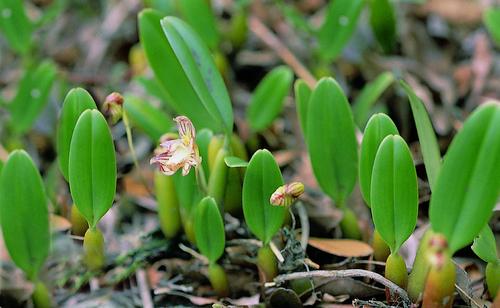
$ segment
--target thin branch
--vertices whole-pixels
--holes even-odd
[[[304,250],[307,248],[308,240],[309,240],[310,228],[308,217],[307,213],[304,207],[302,202],[296,202],[295,206],[297,210],[301,225],[301,245]]]
[[[377,273],[365,270],[357,269],[350,269],[348,270],[335,270],[331,271],[323,270],[304,272],[299,272],[288,274],[280,275],[275,278],[274,282],[266,284],[266,286],[273,286],[282,284],[286,281],[306,278],[317,277],[321,277],[335,279],[351,277],[366,277],[370,278],[383,285],[398,295],[404,301],[411,304],[411,302],[406,291],[401,288],[389,280]]]
[[[146,273],[144,269],[138,269],[136,273],[137,283],[139,288],[140,294],[142,301],[142,307],[147,308],[152,308],[154,307],[153,303],[149,286],[147,280]]]
[[[316,83],[316,79],[309,71],[285,45],[263,24],[261,20],[254,16],[249,17],[250,30],[261,40],[277,53],[280,58],[288,65],[292,68],[297,76],[303,79],[312,89]]]

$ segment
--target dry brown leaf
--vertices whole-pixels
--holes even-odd
[[[372,247],[366,243],[361,241],[346,239],[330,239],[314,238],[310,238],[308,243],[313,247],[325,252],[338,256],[347,257],[365,257],[371,255],[373,251]]]
[[[125,176],[123,181],[124,187],[125,190],[128,195],[138,197],[145,197],[149,196],[149,192],[148,191],[143,184],[143,183],[134,177],[130,176]]]
[[[420,6],[417,12],[424,15],[433,14],[437,14],[449,22],[455,24],[477,24],[481,22],[482,14],[483,9],[478,1],[464,0],[431,0]]]
[[[71,222],[67,219],[64,217],[58,215],[52,214],[50,216],[50,223],[51,231],[54,232],[61,232],[69,230],[71,227]]]

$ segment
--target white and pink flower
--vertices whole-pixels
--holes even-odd
[[[195,129],[191,121],[186,116],[177,116],[174,120],[177,124],[179,135],[179,139],[168,139],[160,144],[160,147],[155,152],[156,155],[150,160],[150,164],[157,164],[160,171],[166,175],[173,175],[178,170],[182,168],[182,174],[183,176],[187,175],[192,167],[196,167],[201,164],[201,159],[195,140],[196,134]]]

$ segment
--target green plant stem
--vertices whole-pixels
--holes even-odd
[[[202,165],[200,165],[195,167],[195,171],[196,179],[198,186],[201,192],[205,195],[207,195],[208,189],[208,187],[204,171]]]
[[[409,296],[413,302],[417,302],[421,301],[425,285],[425,281],[429,270],[428,253],[429,247],[429,241],[432,237],[434,233],[432,230],[428,229],[424,234],[420,242],[415,259],[412,270],[409,276],[408,282],[408,286],[407,290]]]
[[[408,275],[406,265],[402,257],[396,252],[390,254],[386,262],[385,277],[398,285],[402,288],[405,289],[407,285],[408,279]]]
[[[84,261],[89,270],[94,271],[99,271],[103,267],[105,262],[104,249],[104,238],[101,232],[97,227],[93,227],[88,229],[85,234],[83,243],[84,251]]]
[[[229,167],[225,163],[224,158],[227,156],[228,152],[225,148],[221,148],[217,154],[215,161],[214,166],[211,172],[208,182],[207,192],[209,196],[213,197],[218,205],[222,214],[224,205],[223,203],[227,184]]]
[[[499,293],[500,289],[500,260],[495,261],[497,262],[491,262],[487,264],[485,272],[487,288],[490,295],[492,299]]]
[[[265,282],[269,282],[273,280],[277,276],[278,272],[278,266],[276,257],[268,244],[266,244],[258,250],[257,260],[257,264],[261,273],[263,274],[263,279]]]
[[[135,149],[133,142],[133,140],[130,123],[128,117],[127,113],[123,107],[122,109],[122,117],[126,132],[127,137],[127,141],[131,154],[134,165],[139,175],[140,180],[150,195],[154,195],[153,194],[150,190],[146,180],[140,168]]]
[[[374,251],[374,259],[377,261],[385,262],[389,256],[390,254],[390,250],[387,244],[384,242],[379,233],[376,229],[374,229],[373,236],[372,246]]]
[[[360,231],[357,218],[352,210],[344,206],[343,211],[343,217],[340,223],[340,226],[342,230],[344,237],[357,240],[360,240],[362,237],[361,231]]]
[[[45,285],[39,280],[35,282],[34,283],[34,291],[32,295],[32,297],[33,303],[36,308],[48,308],[53,307],[50,293],[49,292]]]
[[[83,236],[88,229],[88,224],[86,220],[76,206],[76,205],[73,204],[70,209],[71,213],[71,230],[74,235]]]
[[[453,304],[456,277],[455,266],[451,259],[448,250],[442,251],[430,251],[428,257],[429,261],[429,269],[425,284],[422,307],[437,308],[451,308]]]
[[[216,263],[213,263],[209,265],[208,272],[208,276],[212,286],[214,290],[220,298],[221,297],[227,297],[229,294],[229,286],[227,278],[227,276],[224,270],[220,265]]]
[[[160,223],[160,227],[166,238],[173,238],[179,231],[181,227],[181,221],[179,203],[175,189],[173,177],[162,174],[161,172],[155,171],[154,180],[157,203],[158,214]]]

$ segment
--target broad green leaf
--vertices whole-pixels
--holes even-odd
[[[124,110],[134,126],[136,126],[147,134],[152,141],[157,142],[163,134],[169,131],[173,125],[173,121],[164,113],[147,102],[135,96],[127,95],[124,101]]]
[[[71,140],[69,159],[69,180],[71,195],[75,204],[79,210],[86,219],[90,227],[94,228],[100,219],[102,218],[112,205],[116,189],[116,164],[115,151],[111,134],[106,121],[100,112],[96,110],[87,110],[82,113],[77,122]]]
[[[371,0],[370,9],[371,9],[370,22],[371,27],[376,39],[386,53],[391,52],[395,47],[397,38],[396,37],[397,33],[396,32],[396,14],[392,3],[388,0]]]
[[[160,11],[165,15],[174,15],[176,12],[176,0],[144,0],[144,3],[146,7],[150,7],[156,10]]]
[[[312,91],[305,81],[301,79],[299,79],[295,82],[294,86],[295,98],[297,114],[299,119],[304,139],[307,135],[307,118],[308,104]]]
[[[207,179],[210,175],[210,172],[208,160],[208,150],[210,142],[213,136],[213,132],[211,130],[207,129],[202,129],[196,133],[196,143],[199,149],[200,154],[202,158],[202,163],[204,172]]]
[[[168,111],[172,111],[172,106],[169,105],[170,98],[164,87],[160,83],[156,78],[152,77],[153,78],[148,78],[144,76],[139,76],[135,78],[135,79],[144,89],[147,94],[156,97],[162,103],[162,107],[167,109]]]
[[[293,78],[293,73],[291,69],[285,66],[280,66],[275,68],[265,76],[263,80],[258,85],[254,92],[249,104],[247,111],[247,118],[251,129],[255,132],[261,131],[267,128],[282,110],[285,99],[290,90]]]
[[[428,114],[423,103],[420,99],[406,82],[402,80],[399,81],[407,93],[410,103],[418,135],[422,154],[427,175],[431,190],[434,191],[441,168],[441,157],[439,147],[433,127]]]
[[[201,200],[196,209],[195,218],[195,222],[194,229],[195,227],[196,244],[200,251],[209,261],[212,265],[220,258],[224,251],[225,243],[225,233],[223,221],[218,207],[213,197],[206,197]]]
[[[248,166],[248,162],[238,157],[234,156],[229,156],[224,158],[225,162],[228,167],[233,168],[243,167],[244,168]]]
[[[316,178],[322,190],[334,200],[338,206],[343,206],[345,199],[353,190],[357,177],[358,149],[353,118],[348,101],[338,83],[333,78],[323,78],[317,85],[313,92],[309,101],[307,127],[307,141],[312,167]]]
[[[413,231],[416,224],[418,213],[418,188],[416,172],[413,162],[410,150],[405,142],[400,136],[394,135],[390,135],[385,138],[380,145],[375,158],[373,169],[371,188],[371,206],[373,219],[376,229],[390,248],[392,253],[396,253]]]
[[[490,34],[497,45],[500,46],[500,7],[496,7],[498,8],[490,8],[485,11],[483,17],[484,22]]]
[[[187,24],[181,20],[175,17],[165,17],[161,22],[163,30],[168,41],[176,56],[177,60],[182,66],[184,73],[189,80],[192,89],[197,95],[200,102],[197,112],[200,114],[202,105],[217,122],[215,124],[222,125],[223,130],[228,134],[232,133],[233,127],[233,118],[231,101],[223,80],[211,55],[210,52],[193,29]]]
[[[73,132],[78,119],[83,112],[88,109],[97,109],[96,105],[92,97],[85,89],[79,88],[74,88],[68,92],[65,98],[60,115],[57,130],[57,150],[59,167],[66,181],[69,181],[69,174],[68,170],[70,146]]]
[[[183,18],[198,34],[209,48],[213,50],[216,49],[219,42],[219,35],[216,24],[216,19],[211,7],[208,5],[207,1],[191,0],[177,0],[176,3],[179,10]]]
[[[372,116],[369,121],[365,129],[360,151],[359,172],[359,180],[361,193],[367,205],[371,208],[371,200],[370,196],[372,175],[373,166],[379,146],[386,136],[391,135],[398,135],[399,133],[393,121],[385,114],[380,113]]]
[[[38,67],[26,71],[19,83],[16,95],[8,106],[11,113],[11,124],[15,132],[19,133],[23,133],[30,129],[32,125],[48,101],[49,94],[56,76],[56,68],[54,64],[48,61],[42,62]]]
[[[27,16],[24,8],[23,1],[17,0],[2,0],[0,3],[0,30],[8,42],[11,48],[20,53],[25,54],[29,50],[31,42],[31,36],[34,29],[31,22]]]
[[[491,214],[500,192],[500,104],[496,102],[489,102],[477,108],[465,122],[462,128],[454,138],[446,154],[430,203],[429,214],[431,224],[433,231],[446,235],[451,252],[454,252],[470,243],[486,224]]]
[[[368,120],[371,108],[377,101],[384,92],[394,81],[394,77],[392,73],[388,72],[384,72],[378,76],[375,80],[365,85],[360,93],[357,97],[353,104],[353,113],[355,122],[359,128],[363,129],[365,126]]]
[[[3,163],[4,164],[2,160],[0,158],[0,175],[3,167]]]
[[[321,56],[326,60],[335,60],[341,53],[344,47],[351,37],[356,27],[359,15],[365,3],[365,0],[335,0],[329,2],[324,22],[319,30],[318,35]]]
[[[481,258],[484,261],[488,263],[495,263],[499,258],[497,251],[496,242],[495,237],[491,229],[488,225],[485,225],[481,232],[474,240],[472,247],[471,247],[475,254]]]
[[[167,102],[177,113],[188,116],[198,129],[209,128],[216,133],[223,131],[227,133],[232,132],[233,120],[231,103],[223,81],[216,67],[213,59],[208,49],[194,31],[185,23],[174,17],[168,17],[163,20],[160,13],[150,9],[145,9],[139,15],[139,32],[140,40],[149,63],[157,79],[170,98]]]
[[[285,218],[286,208],[274,206],[270,204],[270,198],[276,189],[284,184],[280,169],[271,153],[266,150],[258,150],[252,157],[249,163],[245,174],[243,186],[243,209],[245,220],[249,228],[256,237],[264,243],[264,245],[268,244],[272,238],[282,225]]]
[[[17,150],[11,153],[0,175],[0,220],[4,241],[10,256],[16,265],[23,270],[28,278],[33,281],[37,279],[37,275],[49,252],[50,239],[48,205],[41,176],[28,154],[22,150]]]

